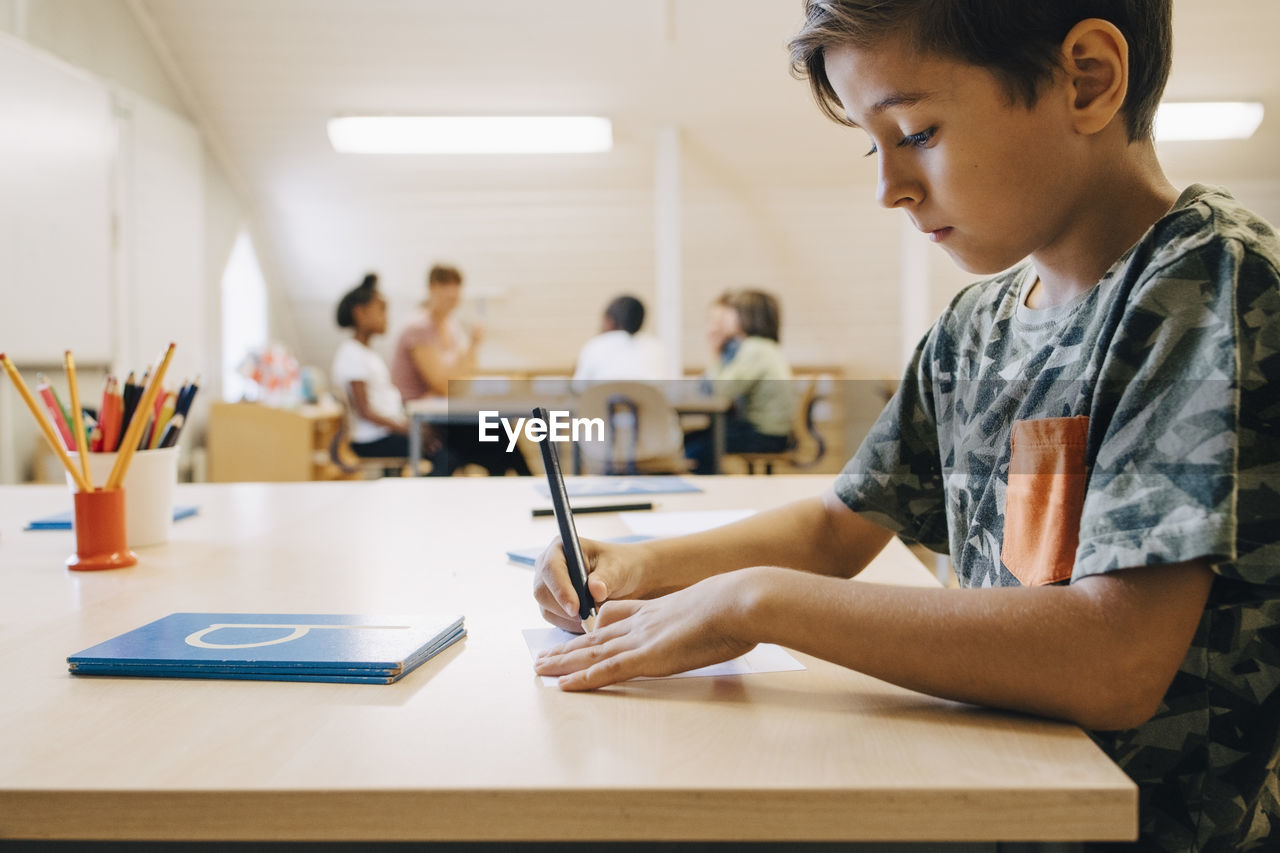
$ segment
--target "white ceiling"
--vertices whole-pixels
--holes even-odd
[[[653,185],[653,139],[663,124],[680,126],[688,155],[739,175],[800,187],[870,180],[864,163],[855,162],[864,140],[823,120],[809,100],[807,85],[791,78],[784,46],[802,19],[799,0],[176,0],[131,0],[135,11],[159,38],[191,96],[194,110],[244,181],[262,215],[313,205],[371,207],[411,194],[581,187],[644,191]],[[1176,53],[1168,99],[1247,98],[1265,102],[1268,116],[1254,140],[1232,143],[1182,143],[1162,150],[1170,173],[1222,182],[1280,180],[1280,62],[1275,34],[1280,33],[1280,3],[1273,0],[1178,0],[1175,13]],[[364,157],[332,153],[324,132],[330,116],[353,113],[602,114],[615,120],[616,149],[608,154],[539,159],[536,169],[521,157]],[[280,271],[288,289],[300,293],[315,285],[286,261]]]

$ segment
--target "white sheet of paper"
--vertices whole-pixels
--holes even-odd
[[[753,515],[756,510],[748,509],[735,509],[731,510],[708,510],[663,512],[641,511],[620,513],[619,517],[629,529],[638,534],[644,534],[658,538],[676,536],[699,532],[734,522]]]
[[[803,670],[804,666],[781,647],[771,644],[760,644],[747,654],[722,663],[683,672],[665,678],[706,677]],[[544,649],[566,642],[578,635],[553,627],[523,629],[523,633],[532,659]],[[558,678],[544,675],[541,679],[544,685],[555,686]],[[639,677],[633,680],[659,680],[652,677]]]

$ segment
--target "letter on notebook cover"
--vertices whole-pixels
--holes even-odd
[[[218,649],[229,649],[252,648],[281,644],[302,638],[312,629],[336,629],[353,630],[376,629],[391,629],[406,630],[409,626],[377,625],[354,625],[334,624],[312,625],[277,624],[227,623],[215,623],[199,631],[194,632],[185,638],[186,644],[197,648]],[[235,628],[250,629],[291,629],[291,633],[270,640],[244,643],[223,643],[209,642],[204,639],[206,635],[218,630]]]

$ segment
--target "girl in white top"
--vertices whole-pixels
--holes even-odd
[[[408,455],[408,425],[400,393],[392,383],[388,367],[382,357],[368,346],[373,335],[385,333],[387,324],[387,303],[377,288],[377,275],[370,272],[361,284],[343,297],[337,308],[337,322],[340,327],[354,329],[353,337],[343,342],[335,354],[331,374],[334,385],[348,399],[351,446],[356,455],[384,457]]]

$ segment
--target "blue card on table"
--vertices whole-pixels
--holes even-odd
[[[72,674],[371,683],[392,683],[466,635],[462,617],[415,615],[175,613],[72,655],[67,660]]]
[[[44,530],[71,530],[73,526],[73,510],[67,510],[52,515],[32,520],[23,528],[27,531]],[[196,515],[199,507],[192,505],[184,506],[174,506],[173,513],[173,521],[178,521]]]
[[[701,493],[701,487],[678,475],[647,475],[643,476],[611,476],[566,478],[566,488],[570,498],[585,497],[687,493]],[[551,496],[548,484],[543,480],[533,485],[545,498]]]

